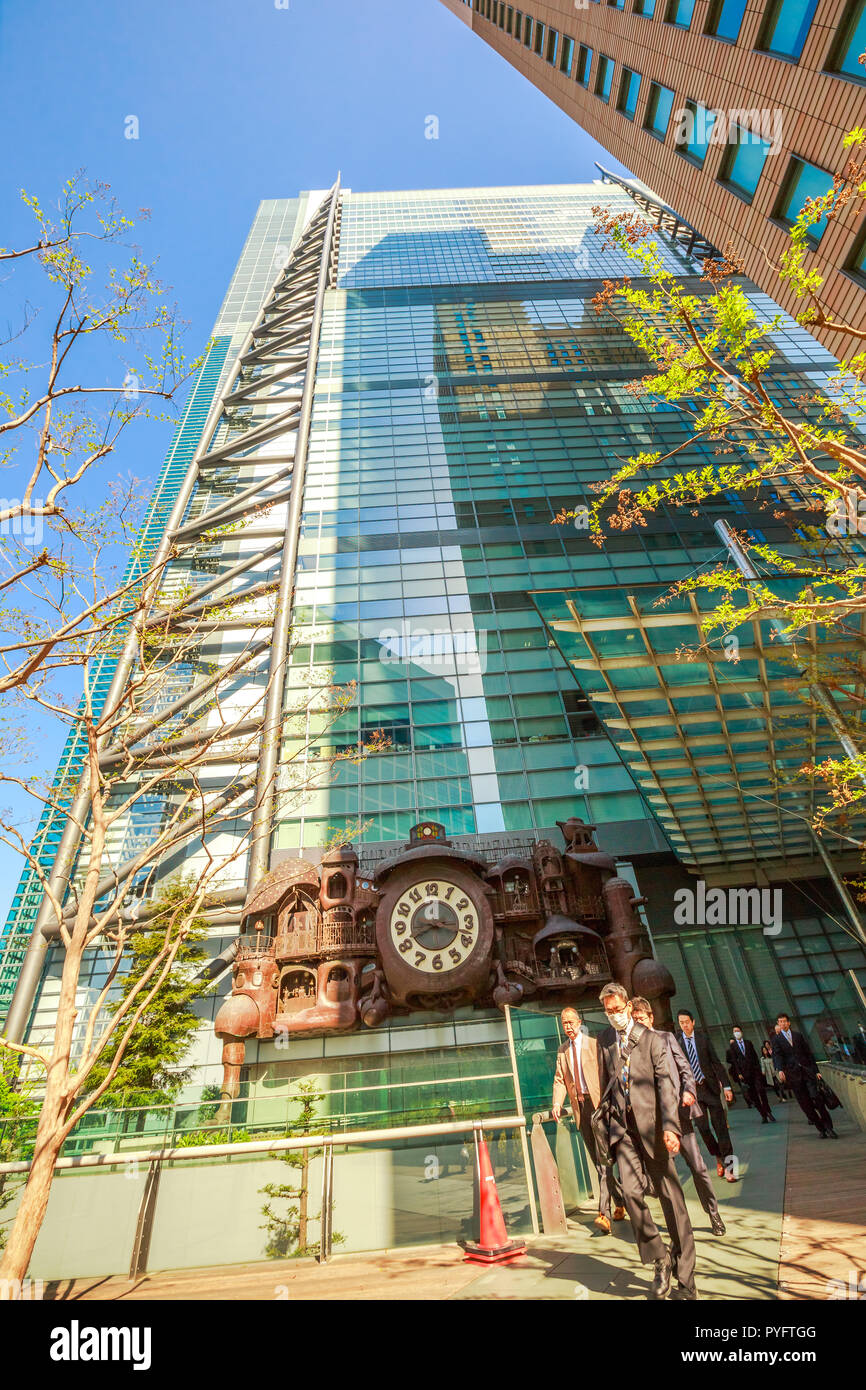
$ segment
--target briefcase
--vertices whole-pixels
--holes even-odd
[[[817,1081],[817,1087],[818,1093],[828,1111],[841,1108],[842,1104],[839,1098],[823,1077],[819,1077]]]
[[[597,1161],[600,1165],[608,1167],[613,1165],[615,1158],[609,1147],[609,1097],[605,1096],[591,1116],[591,1127],[595,1143]]]

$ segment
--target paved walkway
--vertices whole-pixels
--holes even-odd
[[[866,1138],[845,1115],[837,1119],[840,1141],[821,1141],[793,1103],[775,1106],[779,1124],[763,1127],[754,1112],[736,1108],[730,1120],[742,1178],[737,1184],[715,1183],[728,1235],[714,1238],[688,1178],[684,1186],[697,1241],[697,1282],[701,1299],[748,1300],[828,1297],[828,1279],[849,1281],[849,1271],[858,1270],[866,1277]],[[121,1278],[61,1282],[47,1287],[46,1296],[64,1300],[398,1300],[488,1299],[503,1300],[594,1300],[645,1298],[652,1272],[640,1265],[627,1221],[614,1226],[612,1236],[603,1236],[592,1226],[593,1211],[579,1212],[567,1237],[535,1237],[520,1262],[488,1268],[467,1264],[457,1246],[429,1246],[359,1255],[338,1255],[325,1267],[307,1259],[152,1274],[132,1284]]]
[[[860,1294],[866,1298],[866,1137],[842,1111],[833,1112],[839,1141],[821,1141],[798,1111],[791,1124],[780,1260],[780,1297],[784,1299],[815,1299],[854,1297],[861,1282]]]

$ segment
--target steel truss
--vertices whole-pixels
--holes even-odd
[[[672,209],[629,181],[623,179],[609,171],[596,162],[596,166],[602,177],[602,182],[618,186],[626,192],[646,216],[654,219],[657,227],[672,238],[677,244],[691,256],[701,259],[721,259],[721,252],[691,224],[677,214]]]
[[[341,185],[338,178],[299,238],[238,353],[221,392],[209,412],[198,447],[184,477],[153,560],[141,607],[131,627],[106,697],[100,724],[112,719],[136,670],[141,639],[191,631],[208,636],[241,628],[268,635],[176,699],[156,717],[141,723],[119,746],[112,733],[103,731],[98,741],[100,770],[120,769],[124,782],[172,764],[172,750],[224,744],[222,753],[202,760],[234,766],[226,787],[198,813],[171,831],[160,854],[223,824],[222,812],[241,797],[254,793],[247,811],[232,811],[232,819],[250,815],[248,890],[268,871],[306,461],[325,291],[336,283]],[[23,1041],[50,944],[61,933],[51,901],[65,902],[91,804],[86,770],[69,810],[6,1021],[5,1035],[11,1042]],[[164,576],[172,565],[192,557],[215,529],[241,523],[230,539],[274,542],[239,560],[168,609],[158,607]],[[192,726],[207,716],[214,690],[242,672],[266,680],[256,716],[246,709],[235,722],[177,738],[176,717],[182,715]],[[214,478],[238,482],[244,469],[268,469],[229,497],[223,487],[216,505],[206,506]],[[235,608],[275,592],[274,611],[263,621],[236,615]],[[114,891],[135,873],[135,859],[106,873],[97,892]],[[284,504],[287,518],[282,530],[254,527],[260,511]],[[242,587],[246,575],[279,556],[278,574]],[[277,454],[258,451],[285,436],[287,448]],[[243,737],[252,739],[240,755],[229,741]],[[219,615],[200,624],[196,619],[219,604]],[[264,418],[238,421],[238,411]],[[74,916],[74,906],[63,909],[64,923]],[[266,653],[265,664],[249,670]]]

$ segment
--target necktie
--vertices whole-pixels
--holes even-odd
[[[623,1093],[627,1103],[629,1096],[629,1055],[627,1049],[627,1039],[625,1033],[618,1033],[618,1045],[621,1062],[620,1071],[620,1076]]]
[[[694,1040],[694,1036],[690,1037],[683,1035],[692,1069],[696,1082],[700,1085],[705,1079],[699,1063],[697,1052]]]
[[[741,1040],[739,1044],[740,1049],[743,1056],[745,1051],[744,1042]]]

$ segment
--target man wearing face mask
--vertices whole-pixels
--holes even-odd
[[[594,1224],[607,1235],[611,1230],[611,1197],[614,1204],[613,1221],[625,1219],[625,1208],[613,1170],[598,1161],[591,1119],[600,1099],[598,1052],[596,1040],[581,1029],[581,1017],[574,1007],[562,1010],[561,1020],[566,1042],[559,1047],[553,1086],[552,1118],[556,1121],[560,1119],[563,1102],[567,1094],[571,1104],[575,1123],[583,1139],[589,1159],[596,1168],[599,1187],[599,1212]]]
[[[762,1117],[762,1123],[776,1122],[769,1104],[764,1077],[759,1057],[753,1044],[744,1038],[740,1024],[735,1024],[733,1030],[733,1038],[726,1055],[726,1061],[731,1079],[742,1086],[746,1097],[756,1108]]]
[[[718,1203],[693,1125],[702,1111],[696,1099],[697,1084],[687,1060],[676,1039],[669,1032],[661,1031],[657,1034],[664,1042],[667,1049],[671,1078],[676,1088],[679,1102],[680,1140],[680,1154],[692,1174],[696,1194],[705,1213],[709,1216],[712,1231],[715,1236],[726,1235],[726,1228],[720,1213]],[[635,1020],[650,1029],[654,1028],[654,1015],[650,1001],[640,996],[631,999],[632,1015]]]
[[[694,1237],[673,1159],[679,1150],[681,1130],[678,1111],[678,1093],[671,1076],[667,1049],[661,1036],[634,1020],[626,990],[611,982],[599,996],[611,1027],[598,1038],[600,1080],[602,1099],[592,1123],[611,1159],[618,1165],[623,1196],[642,1262],[655,1264],[650,1297],[659,1300],[666,1299],[673,1277],[677,1278],[681,1298],[696,1299]],[[649,1183],[659,1198],[672,1245],[667,1249],[646,1203],[646,1190]]]

